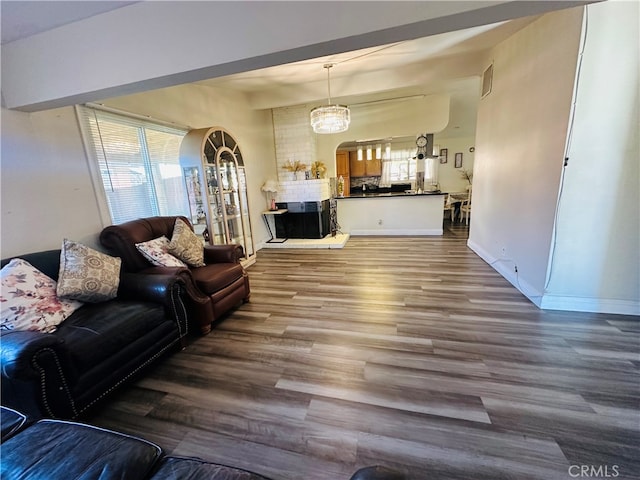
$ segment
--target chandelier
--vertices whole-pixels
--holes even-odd
[[[329,71],[335,64],[325,64],[323,67],[327,69],[328,93],[328,105],[314,108],[310,113],[310,122],[314,132],[321,134],[327,134],[344,132],[348,129],[350,122],[350,111],[347,106],[339,105],[331,105],[331,96]]]

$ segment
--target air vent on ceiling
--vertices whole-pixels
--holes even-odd
[[[482,81],[482,93],[481,97],[483,98],[491,92],[492,86],[493,68],[493,64],[490,64],[485,70],[483,74]]]

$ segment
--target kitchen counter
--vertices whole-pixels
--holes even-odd
[[[446,193],[441,192],[433,193],[420,193],[394,192],[380,193],[368,192],[337,198],[337,219],[342,232],[355,236],[362,235],[405,235],[416,236],[443,235],[443,222],[444,204]]]
[[[358,198],[392,197],[423,196],[445,196],[449,194],[445,192],[427,192],[419,193],[397,192],[389,192],[379,193],[371,191],[373,192],[351,194],[351,195],[343,197],[337,197],[341,199]]]

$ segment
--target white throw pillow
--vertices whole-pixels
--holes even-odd
[[[80,301],[57,298],[56,289],[56,282],[23,259],[14,258],[0,272],[1,282],[0,305],[1,322],[0,329],[5,330],[28,330],[49,333],[55,331],[57,326],[83,305]]]
[[[166,236],[162,236],[155,239],[145,242],[135,244],[136,248],[140,251],[142,255],[154,265],[158,266],[173,267],[186,267],[186,264],[168,252],[169,244],[169,240]]]

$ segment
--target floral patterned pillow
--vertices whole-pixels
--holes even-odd
[[[58,283],[56,288],[58,296],[62,298],[68,298],[87,302],[96,303],[114,299],[117,295],[120,278],[121,259],[113,257],[71,240],[64,239],[61,251]]]
[[[168,252],[169,244],[169,240],[165,235],[146,242],[134,244],[140,253],[154,265],[158,266],[175,267],[186,267],[186,264]]]
[[[191,266],[196,267],[200,267],[205,266],[204,257],[204,246],[202,241],[183,220],[177,217],[174,227],[172,238],[168,247],[168,251],[179,259]]]
[[[55,331],[57,326],[61,323],[77,309],[83,306],[82,302],[57,298],[56,292],[56,282],[23,259],[16,258],[11,260],[0,272],[1,284],[0,300],[1,330],[28,330],[49,333]]]

